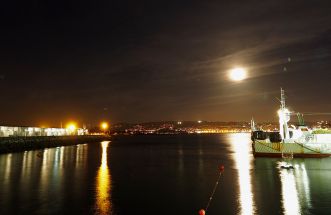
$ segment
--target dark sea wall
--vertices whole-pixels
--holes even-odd
[[[110,136],[98,135],[86,135],[82,136],[46,136],[24,137],[0,137],[0,154],[3,153],[17,152],[21,151],[32,150],[47,148],[72,145],[97,142],[108,140],[110,140]]]

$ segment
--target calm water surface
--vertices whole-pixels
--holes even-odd
[[[115,214],[119,215],[134,214],[152,215],[163,214],[198,214],[199,209],[204,208],[218,176],[218,164],[224,164],[225,170],[207,213],[208,214],[331,214],[331,158],[315,159],[293,159],[294,170],[279,169],[281,159],[260,158],[254,159],[251,152],[250,134],[227,134],[225,135],[171,135],[149,136],[133,136],[115,137],[114,141],[48,149],[37,151],[0,155],[0,214]]]

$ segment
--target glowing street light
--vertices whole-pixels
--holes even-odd
[[[77,128],[76,124],[77,123],[71,122],[69,123],[68,123],[66,127],[69,131],[70,133],[74,133]]]
[[[106,122],[102,122],[100,125],[100,126],[103,131],[105,131],[109,128],[109,124]]]

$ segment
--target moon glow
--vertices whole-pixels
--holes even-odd
[[[229,71],[229,78],[233,81],[237,81],[235,82],[241,81],[247,78],[247,71],[243,68],[234,68]]]

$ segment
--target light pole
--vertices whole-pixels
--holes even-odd
[[[104,132],[105,135],[108,128],[109,128],[109,124],[106,122],[102,122],[100,125],[101,130]]]

